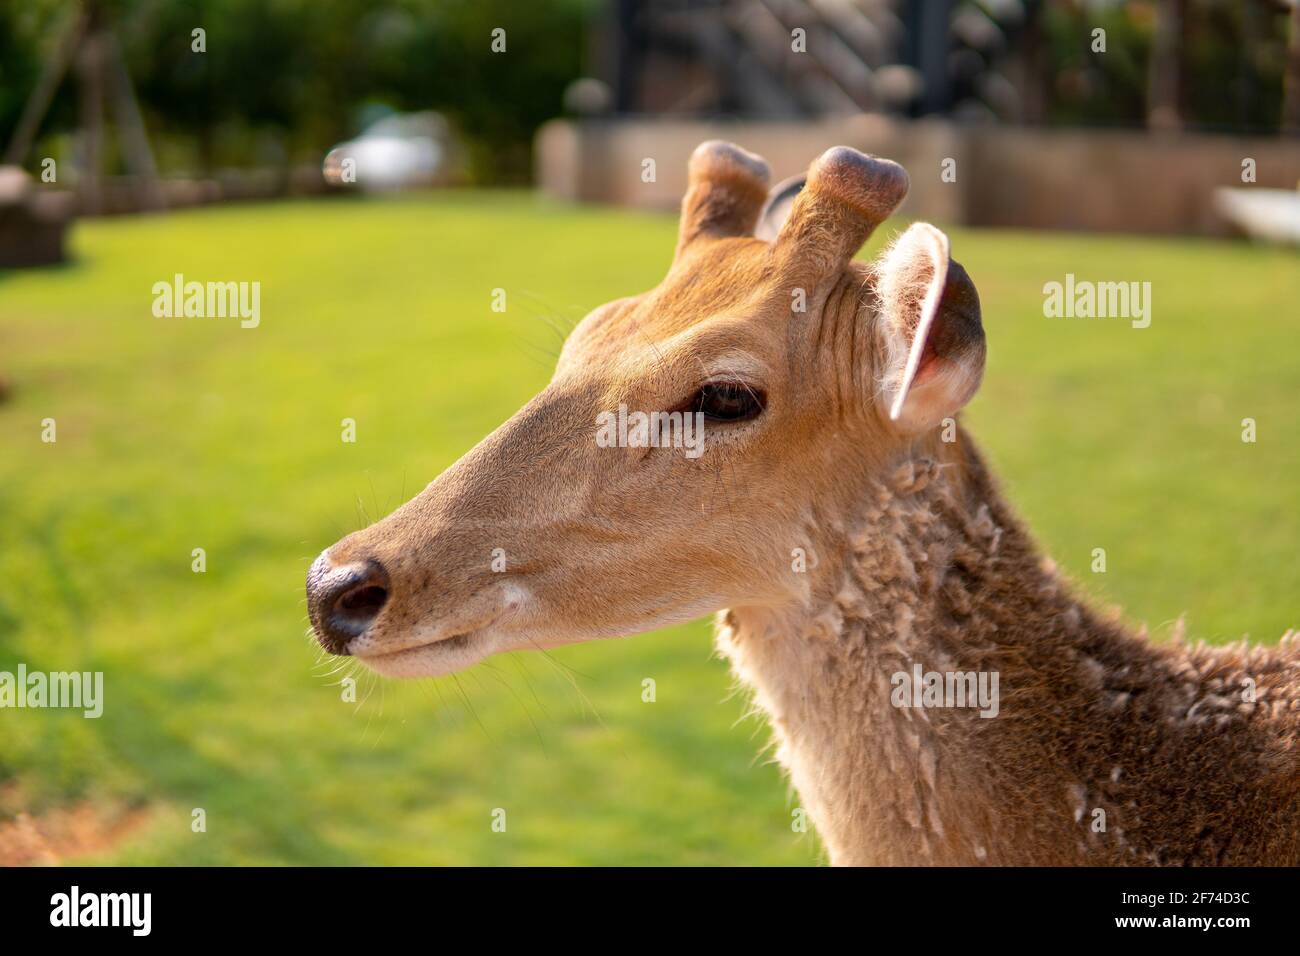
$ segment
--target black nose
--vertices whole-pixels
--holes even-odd
[[[389,577],[381,564],[374,560],[355,562],[338,567],[333,566],[325,553],[312,564],[307,577],[307,595],[310,620],[321,645],[330,653],[345,654],[348,641],[365,632],[378,615],[389,597]]]

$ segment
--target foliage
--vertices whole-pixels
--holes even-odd
[[[595,0],[382,0],[148,0],[138,3],[108,0],[104,4],[120,40],[152,133],[165,157],[175,154],[181,164],[209,172],[222,166],[318,159],[333,144],[357,132],[368,105],[405,111],[436,109],[447,115],[468,140],[475,175],[486,180],[522,180],[528,176],[531,136],[537,125],[561,111],[564,87],[580,73],[583,29]],[[51,0],[23,0],[16,7],[0,6],[0,131],[12,130],[24,101],[73,4]],[[76,118],[75,85],[64,83],[48,131],[71,130]],[[494,53],[489,46],[494,28],[506,30],[506,53]],[[205,53],[192,52],[192,30],[205,29]]]

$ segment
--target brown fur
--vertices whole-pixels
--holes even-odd
[[[1297,739],[1300,727],[1300,669],[1294,639],[1277,648],[1156,646],[1099,617],[1076,599],[1009,512],[964,433],[951,459],[914,457],[871,488],[855,512],[822,530],[816,553],[824,556],[808,609],[733,609],[720,617],[719,647],[771,717],[780,743],[779,755],[838,864],[1294,864],[1300,860],[1300,808]],[[897,709],[890,704],[890,674],[911,669],[914,661],[934,670],[999,671],[1002,709],[994,720],[963,709]],[[1242,701],[1247,676],[1257,683],[1256,703]]]
[[[326,551],[318,566],[380,563],[390,584],[381,614],[345,648],[382,674],[410,677],[451,672],[496,652],[638,633],[721,609],[718,645],[774,724],[781,756],[835,863],[1140,864],[1300,863],[1300,656],[1291,638],[1276,648],[1158,646],[1087,609],[1043,560],[998,493],[968,435],[944,442],[939,433],[978,387],[986,351],[976,289],[937,230],[918,223],[871,266],[851,261],[862,241],[901,201],[907,178],[895,165],[839,148],[819,158],[784,221],[764,224],[773,243],[752,238],[767,184],[766,164],[733,146],[711,142],[696,151],[673,268],[656,289],[596,309],[569,337],[550,386],[407,505]],[[693,460],[670,448],[601,448],[594,441],[596,415],[622,404],[639,411],[680,409],[708,381],[742,381],[766,396],[766,409],[752,421],[708,426],[705,454]],[[976,670],[1000,674],[1001,713],[989,720],[968,709],[899,709],[890,702],[890,676],[920,663],[927,671]],[[807,312],[791,311],[795,292],[805,295]]]

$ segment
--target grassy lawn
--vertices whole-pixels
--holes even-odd
[[[288,203],[79,224],[71,266],[0,276],[0,368],[15,392],[0,408],[0,670],[103,670],[107,705],[98,721],[58,711],[0,710],[0,775],[34,814],[77,800],[148,808],[145,824],[90,861],[157,864],[696,863],[810,864],[823,859],[814,836],[790,832],[794,795],[763,753],[768,733],[735,696],[704,622],[632,639],[495,659],[455,678],[404,685],[361,678],[359,703],[346,703],[305,635],[304,571],[318,550],[408,498],[545,384],[560,341],[551,326],[578,320],[592,305],[654,285],[669,262],[676,228],[672,217],[555,207],[521,194],[463,194],[399,201]],[[1186,611],[1189,635],[1222,642],[1246,634],[1269,642],[1300,621],[1300,427],[1298,423],[1300,260],[1292,253],[1226,243],[953,230],[953,250],[980,286],[991,353],[984,386],[966,417],[1045,546],[1087,590],[1160,636]],[[1041,286],[1072,271],[1078,279],[1151,281],[1153,324],[1043,318]],[[189,279],[260,281],[261,326],[242,330],[235,319],[154,319],[151,286],[178,273]],[[357,443],[340,442],[340,419],[357,420]],[[1095,547],[1107,549],[1107,574],[1089,573]],[[41,443],[41,419],[57,419],[57,443]],[[658,702],[641,702],[643,678],[657,679]],[[191,549],[206,549],[207,573],[191,572]],[[1257,420],[1258,442],[1240,441],[1244,417]],[[489,308],[496,287],[507,289],[507,313]],[[206,811],[207,832],[191,832],[192,808]],[[507,810],[507,832],[491,831],[493,809]]]

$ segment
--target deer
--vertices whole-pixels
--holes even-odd
[[[842,146],[824,152],[803,175],[771,188],[767,162],[734,144],[710,140],[692,153],[673,263],[655,289],[596,307],[568,335],[548,386],[405,505],[324,550],[307,573],[309,621],[321,645],[391,679],[451,674],[495,654],[636,634],[716,613],[716,647],[772,725],[776,753],[833,865],[1297,865],[1300,856],[1300,644],[1291,630],[1274,646],[1190,644],[1182,633],[1160,644],[1083,601],[1015,515],[958,415],[980,386],[987,352],[979,295],[941,229],[916,221],[870,263],[855,258],[869,235],[898,209],[910,185],[901,165]],[[704,451],[693,457],[665,444],[596,442],[598,417],[620,406],[701,416]],[[961,706],[969,675],[996,676],[996,707]]]

